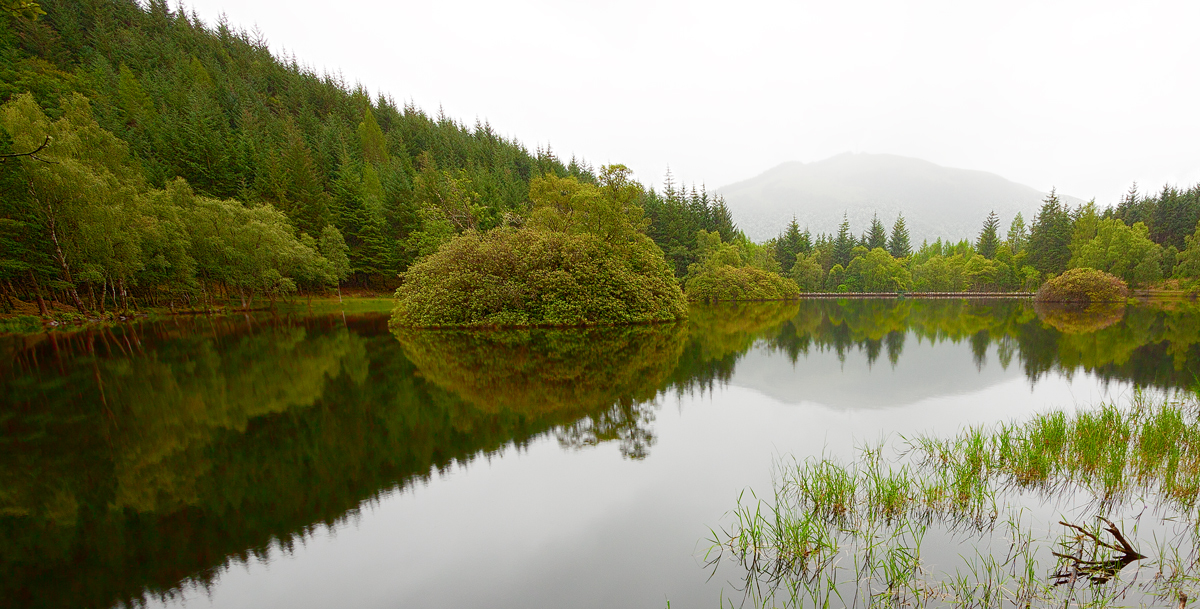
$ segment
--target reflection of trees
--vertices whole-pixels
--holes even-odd
[[[785,323],[796,316],[800,304],[794,301],[774,301],[770,302],[743,302],[693,306],[689,311],[688,340],[677,367],[670,377],[670,385],[681,390],[710,390],[715,382],[727,382],[732,375],[736,362],[756,341],[772,335]]]
[[[654,420],[654,410],[650,404],[623,400],[608,409],[596,414],[589,414],[556,432],[559,444],[565,448],[581,448],[595,446],[603,442],[614,441],[618,442],[621,453],[624,457],[637,460],[648,456],[648,450],[656,442],[650,425]]]
[[[446,331],[395,329],[394,333],[424,378],[453,393],[486,412],[509,411],[534,414],[563,411],[593,413],[621,401],[641,402],[653,399],[676,364],[687,332],[680,323],[579,329],[466,330]]]
[[[900,359],[908,334],[920,341],[968,343],[976,366],[985,366],[988,349],[995,344],[1000,365],[1006,368],[1016,359],[1032,380],[1054,369],[1069,375],[1081,368],[1109,379],[1130,381],[1142,385],[1169,388],[1187,388],[1196,382],[1191,369],[1200,359],[1200,305],[1187,301],[1156,302],[1127,308],[1121,305],[1074,311],[1048,310],[1023,300],[911,300],[817,300],[801,301],[796,316],[763,336],[769,346],[796,361],[799,355],[816,351],[834,351],[841,359],[851,350],[859,350],[872,364],[880,354],[880,339],[893,365]]]
[[[422,378],[386,326],[386,317],[350,319],[348,328],[339,316],[301,321],[186,319],[53,337],[6,352],[0,401],[8,405],[0,432],[0,595],[23,607],[107,607],[173,591],[186,579],[207,583],[229,562],[263,554],[276,542],[287,548],[322,525],[335,524],[380,493],[443,469],[561,429],[572,430],[581,443],[617,439],[632,456],[645,451],[649,418],[633,404],[652,397],[674,365],[683,341],[682,330],[604,340],[588,335],[581,341],[554,342],[569,361],[612,359],[608,364],[625,372],[603,377],[617,387],[612,400],[585,408],[506,407],[507,401],[485,409]],[[560,389],[570,387],[571,364],[556,367]],[[588,427],[572,425],[588,414]],[[590,390],[599,396],[600,380]]]
[[[1016,361],[1031,380],[1055,369],[1069,376],[1081,368],[1104,378],[1163,388],[1187,388],[1198,382],[1192,371],[1200,360],[1200,304],[1188,301],[1154,302],[1137,306],[1070,313],[1044,310],[1025,300],[813,300],[790,303],[740,303],[737,309],[693,306],[691,336],[671,383],[678,387],[707,386],[730,379],[739,358],[757,341],[795,361],[811,352],[833,351],[840,359],[857,350],[872,364],[885,352],[893,366],[901,359],[906,341],[967,343],[978,368],[987,365],[987,354],[994,344],[999,364],[1006,369]]]

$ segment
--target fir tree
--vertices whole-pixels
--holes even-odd
[[[869,250],[873,250],[877,248],[887,249],[887,233],[886,229],[876,214],[872,220],[870,229],[867,234],[864,245]]]
[[[902,258],[910,256],[912,252],[911,250],[910,237],[902,214],[899,214],[894,224],[891,233],[887,246],[889,253],[896,258]]]
[[[1069,211],[1059,200],[1053,188],[1044,201],[1037,218],[1031,228],[1028,247],[1030,264],[1041,273],[1060,273],[1066,269],[1071,256],[1070,247],[1073,227]]]
[[[983,227],[976,241],[975,248],[978,253],[988,259],[994,259],[999,242],[998,233],[999,221],[998,217],[993,210],[987,217]]]
[[[841,224],[837,235],[833,243],[833,250],[832,254],[833,263],[844,267],[848,266],[851,260],[853,249],[856,245],[856,240],[851,234],[848,219],[848,215],[844,213],[843,220]]]

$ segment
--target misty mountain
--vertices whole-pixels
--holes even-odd
[[[836,233],[844,212],[848,214],[852,232],[859,236],[868,229],[873,215],[877,213],[889,231],[898,214],[903,213],[915,248],[924,239],[975,239],[988,213],[993,210],[1000,216],[1002,234],[1017,213],[1022,212],[1027,224],[1032,222],[1046,194],[988,172],[944,167],[923,160],[887,154],[845,153],[825,160],[809,163],[787,162],[750,179],[720,188],[738,226],[753,240],[761,241],[778,235],[794,215],[802,228],[807,227],[814,233]],[[1064,200],[1075,206],[1082,202],[1075,198],[1059,195]]]

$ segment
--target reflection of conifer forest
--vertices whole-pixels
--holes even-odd
[[[320,525],[337,522],[377,494],[452,465],[548,434],[566,448],[582,448],[612,441],[631,459],[653,453],[654,399],[666,392],[706,391],[730,378],[739,359],[756,343],[798,362],[819,351],[899,362],[907,340],[969,342],[980,363],[994,344],[1002,366],[1019,365],[1031,379],[1051,371],[1086,370],[1105,378],[1164,388],[1192,387],[1200,349],[1200,312],[1194,302],[1130,307],[1119,321],[1077,326],[1043,320],[1028,302],[908,301],[808,301],[694,308],[689,323],[608,329],[493,332],[388,332],[384,316],[288,319],[200,318],[26,338],[4,344],[0,401],[13,406],[5,412],[0,440],[0,594],[22,606],[101,606],[173,589],[188,578],[210,579],[226,561],[262,553],[276,539],[288,546]]]

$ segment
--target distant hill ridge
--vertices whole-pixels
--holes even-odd
[[[794,162],[783,163],[753,178],[720,188],[717,192],[725,198],[738,225],[752,240],[760,241],[778,235],[794,215],[802,228],[807,226],[813,233],[836,233],[844,212],[848,215],[853,233],[858,236],[869,228],[872,217],[876,213],[889,229],[899,213],[903,213],[915,246],[923,240],[975,238],[989,212],[994,210],[1000,217],[1003,233],[1017,212],[1022,213],[1027,223],[1032,222],[1046,193],[988,172],[944,167],[924,160],[887,154],[845,153],[824,160],[810,163]],[[1059,194],[1061,199],[1075,206],[1083,201]]]

